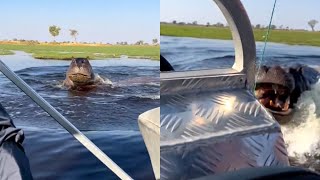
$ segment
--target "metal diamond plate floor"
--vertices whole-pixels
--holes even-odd
[[[161,179],[186,179],[200,177],[205,175],[218,173],[247,167],[281,165],[288,165],[288,161],[287,154],[279,124],[273,118],[260,104],[249,91],[242,89],[234,89],[225,91],[203,92],[184,94],[179,93],[161,96],[160,134],[161,146]]]

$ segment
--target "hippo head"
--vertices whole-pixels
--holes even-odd
[[[91,66],[89,62],[88,58],[72,58],[72,60],[68,70],[66,74],[67,77],[65,77],[73,82],[73,84],[87,84],[91,83],[94,78],[94,74]]]
[[[277,115],[275,117],[279,122],[278,116],[283,116],[291,114],[292,109],[293,105],[291,101],[291,96],[293,91],[295,87],[295,80],[293,76],[288,72],[279,66],[269,68],[269,67],[264,66],[259,69],[256,83],[255,94],[256,97],[262,105],[264,105],[273,115]]]

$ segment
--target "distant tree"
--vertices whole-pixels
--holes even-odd
[[[219,22],[214,25],[217,27],[224,27],[224,24]]]
[[[17,38],[14,38],[13,41],[17,41]]]
[[[74,41],[76,44],[77,40],[78,31],[73,29],[68,30],[70,31],[70,35],[74,38]]]
[[[55,42],[55,37],[59,35],[61,28],[57,26],[53,25],[49,27],[49,31],[52,36],[53,36]]]
[[[260,29],[261,27],[260,23],[259,25],[258,23],[255,27],[256,29]]]
[[[210,25],[209,21],[208,23],[207,21],[206,27],[209,27]]]
[[[315,25],[319,22],[318,21],[313,19],[312,21],[311,19],[308,23],[308,24],[311,28],[313,32],[314,30]]]
[[[158,42],[158,38],[157,40],[156,38],[152,40],[153,45],[154,44],[157,44]]]
[[[199,23],[197,21],[193,21],[192,23],[193,25],[197,25]]]
[[[272,29],[276,29],[276,25],[271,25],[270,28]]]
[[[172,23],[175,24],[178,22],[175,20],[174,19]]]
[[[134,44],[137,45],[143,45],[145,43],[141,40],[139,41],[138,41]]]
[[[181,25],[185,25],[185,22],[180,22],[177,24]]]

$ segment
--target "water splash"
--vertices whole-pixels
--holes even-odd
[[[104,85],[111,85],[112,87],[113,83],[110,79],[109,79],[105,77],[100,76],[99,74],[95,74],[95,81],[100,83]]]
[[[141,98],[142,99],[146,99],[159,100],[160,99],[160,95],[136,95],[133,97]]]
[[[292,120],[288,125],[282,126],[282,130],[287,146],[289,156],[294,158],[297,163],[302,164],[310,163],[310,161],[318,162],[317,163],[319,167],[319,162],[315,159],[320,153],[320,95],[320,80],[312,89],[311,91],[304,92],[301,96],[297,104],[297,111]]]

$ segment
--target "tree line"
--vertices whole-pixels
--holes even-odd
[[[51,25],[53,26],[49,26],[49,32],[53,37],[55,42],[56,35],[57,36],[59,36],[61,28],[55,25]],[[70,33],[70,37],[71,35],[74,39],[75,44],[77,42],[77,38],[78,34],[79,34],[77,30],[73,29],[69,29]]]
[[[189,22],[179,22],[176,20],[174,20],[170,23],[180,25],[196,25],[210,27],[228,27],[228,25],[227,25],[222,24],[224,23],[218,22],[214,24],[210,24],[212,23],[208,22],[205,24],[198,24],[198,22],[197,21]],[[308,24],[313,32],[314,30],[315,32],[315,27],[319,22],[317,20],[313,19],[309,21],[308,20]],[[285,26],[283,25],[277,26],[273,24],[269,27],[272,29],[276,29],[289,30],[290,28],[289,26]],[[264,29],[268,28],[268,26],[264,26],[260,24],[256,24],[258,25],[252,25],[252,28],[259,29]],[[165,24],[169,24],[166,22],[161,22],[161,23]]]
[[[53,26],[49,26],[49,33],[50,33],[52,37],[53,35],[54,43],[55,41],[56,36],[59,36],[61,28],[55,25],[51,25]],[[73,29],[69,29],[70,33],[70,36],[73,37],[75,44],[77,41],[77,37],[79,34],[77,30]],[[141,40],[135,43],[135,45],[148,45],[147,43],[143,43],[145,42]],[[118,42],[115,44],[120,45],[128,45],[128,43],[126,42]],[[155,45],[158,44],[158,39],[152,39],[152,43]]]

